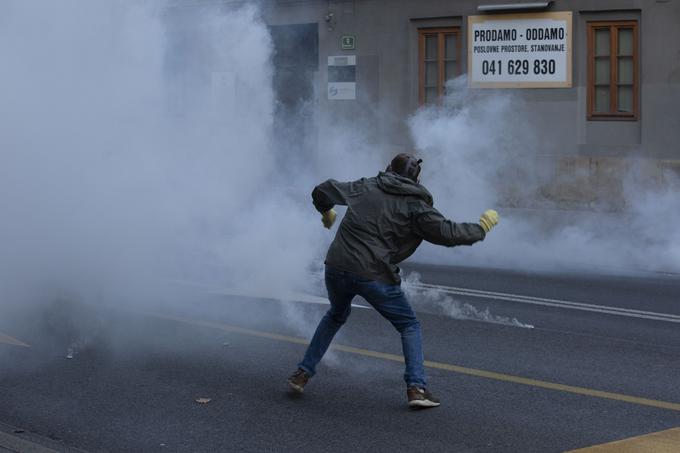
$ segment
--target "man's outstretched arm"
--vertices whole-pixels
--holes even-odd
[[[487,230],[477,223],[457,223],[445,218],[440,212],[433,208],[429,208],[415,217],[416,232],[425,240],[434,244],[446,246],[450,247],[460,245],[471,245],[485,238]]]

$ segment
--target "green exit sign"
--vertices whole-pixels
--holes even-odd
[[[344,50],[355,50],[356,46],[356,37],[352,35],[346,35],[341,37],[341,49]]]

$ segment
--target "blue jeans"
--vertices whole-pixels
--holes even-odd
[[[385,318],[392,323],[401,336],[405,365],[404,379],[407,385],[426,387],[427,381],[423,365],[422,338],[420,324],[400,286],[388,284],[372,280],[327,266],[325,273],[325,282],[331,306],[320,322],[302,361],[297,366],[313,377],[317,365],[327,350],[334,336],[350,315],[352,299],[357,295],[362,296]]]

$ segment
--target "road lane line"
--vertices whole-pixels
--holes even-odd
[[[680,315],[671,314],[577,302],[555,299],[473,289],[423,283],[417,283],[407,285],[420,291],[433,290],[455,295],[513,302],[526,304],[584,311],[665,322],[680,323]],[[277,294],[237,291],[223,288],[215,285],[193,282],[185,280],[176,280],[175,282],[183,285],[199,287],[209,291],[213,294],[284,301],[295,301],[307,303],[325,305],[329,304],[327,298],[308,294],[291,292],[286,294],[276,293]],[[357,304],[352,304],[352,307],[367,309],[372,308]]]
[[[665,314],[640,310],[617,307],[599,305],[568,301],[564,300],[538,297],[521,295],[509,293],[496,292],[466,288],[427,284],[422,283],[414,286],[426,288],[440,289],[444,291],[452,291],[470,293],[493,296],[504,297],[510,297],[514,299],[521,299],[529,301],[539,301],[573,306],[590,307],[594,307],[632,313],[641,314],[660,315],[675,318],[680,318],[680,315]]]
[[[671,314],[624,308],[555,299],[521,295],[509,293],[498,292],[442,285],[422,283],[404,283],[404,286],[409,286],[418,290],[435,290],[450,294],[481,298],[500,300],[536,305],[601,313],[629,317],[676,323],[680,323],[680,315]],[[312,273],[313,276],[320,277],[321,274],[316,274]]]
[[[466,375],[519,384],[594,397],[671,410],[680,411],[680,403],[676,403],[650,399],[562,384],[528,378],[449,364],[425,360],[426,367],[444,370]],[[308,341],[303,338],[250,329],[224,324],[155,313],[138,312],[136,313],[152,316],[157,318],[230,332],[238,333],[250,336],[303,345],[309,345]],[[342,345],[331,345],[332,349],[364,356],[403,363],[403,356]]]
[[[641,452],[668,453],[675,453],[680,452],[680,427],[667,430],[643,435],[607,443],[570,451],[565,453],[602,453]]]
[[[420,290],[435,290],[450,294],[515,302],[529,304],[601,313],[629,317],[676,323],[680,323],[680,316],[678,315],[615,307],[584,303],[555,299],[518,295],[514,294],[471,289],[467,288],[453,287],[420,283],[411,285],[413,287]]]
[[[326,305],[330,305],[328,298],[297,292],[288,292],[284,293],[278,292],[274,293],[259,291],[242,291],[225,288],[215,285],[195,282],[184,280],[175,280],[175,283],[187,286],[197,287],[207,291],[211,294],[222,296],[243,297],[253,299],[262,299],[275,300],[283,302],[299,302],[311,304]],[[369,309],[370,307],[355,304],[351,304],[352,307],[365,309]]]
[[[0,447],[8,450],[12,452],[27,453],[60,453],[56,450],[54,450],[15,436],[0,431]]]
[[[0,344],[5,344],[22,347],[30,348],[30,345],[27,344],[15,338],[0,332]]]
[[[578,307],[593,307],[617,311],[639,314],[659,315],[674,318],[680,318],[680,315],[669,314],[617,307],[569,301],[557,299],[521,295],[509,293],[497,292],[457,287],[453,287],[421,283],[413,286],[425,288],[439,289],[443,291],[462,292],[469,294],[473,293],[475,294],[502,297],[509,297],[515,299],[520,299],[530,301],[553,303]]]

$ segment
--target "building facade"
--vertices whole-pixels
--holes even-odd
[[[441,97],[458,85],[447,85],[447,81],[467,74],[467,85],[473,85],[472,64],[490,76],[492,71],[513,71],[505,85],[481,84],[479,89],[509,90],[522,102],[529,126],[540,133],[540,152],[534,158],[550,162],[563,177],[543,192],[561,204],[589,207],[604,199],[603,205],[620,209],[625,203],[620,182],[633,169],[651,185],[662,186],[678,176],[680,160],[680,0],[556,0],[547,2],[452,0],[265,0],[259,3],[275,44],[275,86],[280,108],[296,110],[311,103],[312,109],[334,118],[370,122],[377,133],[389,138],[395,147],[411,147],[405,120],[423,105],[441,102]],[[498,61],[498,68],[491,66],[500,47],[528,44],[561,43],[567,47],[555,47],[565,60],[540,59],[540,52],[520,52]],[[503,19],[528,17],[539,20],[555,13],[566,14],[568,23],[562,31],[538,24],[530,30],[504,25]],[[561,71],[560,83],[531,84],[531,74],[550,76]],[[480,23],[489,25],[481,33],[471,28]],[[484,62],[488,49],[493,57]]]

